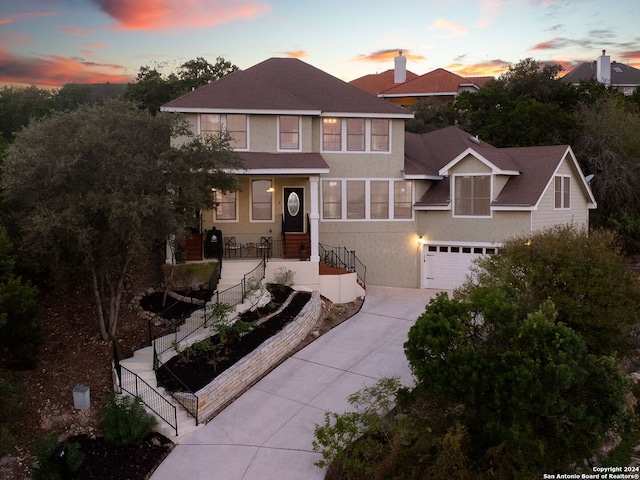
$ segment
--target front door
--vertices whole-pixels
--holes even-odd
[[[304,189],[300,187],[296,188],[288,187],[284,187],[284,232],[288,233],[292,233],[296,232],[300,233],[304,233]]]

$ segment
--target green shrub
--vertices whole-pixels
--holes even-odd
[[[32,440],[30,447],[31,454],[34,460],[31,468],[32,480],[63,480],[68,477],[65,470],[71,473],[77,472],[84,460],[84,455],[80,450],[77,443],[70,443],[65,445],[66,450],[64,463],[54,460],[54,452],[58,446],[62,446],[53,435],[49,437],[37,437]]]
[[[109,397],[106,402],[102,412],[101,429],[106,441],[116,446],[133,446],[140,445],[144,440],[152,431],[157,422],[155,418],[144,410],[140,399],[117,395],[114,394]]]

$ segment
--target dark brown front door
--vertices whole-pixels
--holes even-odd
[[[284,231],[287,233],[292,233],[296,232],[300,233],[304,232],[304,188],[284,188]]]

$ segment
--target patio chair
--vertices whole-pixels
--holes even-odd
[[[241,247],[240,245],[236,243],[236,241],[235,237],[225,237],[224,240],[225,252],[227,257],[230,257],[231,252],[233,251],[234,255],[234,257],[237,257],[237,253],[240,251]]]
[[[272,237],[261,237],[260,243],[256,245],[256,257],[262,256],[267,258],[271,258],[272,248]]]

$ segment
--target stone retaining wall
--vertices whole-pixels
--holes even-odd
[[[319,292],[314,290],[309,301],[301,311],[296,319],[290,323],[281,331],[263,343],[255,350],[233,366],[222,373],[209,384],[196,392],[198,399],[198,423],[204,423],[214,416],[244,391],[251,386],[293,351],[296,347],[314,328],[322,313],[322,304]]]

